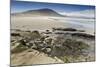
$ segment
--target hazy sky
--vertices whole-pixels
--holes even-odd
[[[11,13],[20,12],[26,11],[29,10],[33,10],[38,9],[47,8],[55,10],[57,12],[74,12],[88,10],[94,10],[95,8],[95,6],[82,5],[78,5],[66,4],[56,4],[44,3],[36,2],[32,2],[18,1],[12,0],[11,3]]]

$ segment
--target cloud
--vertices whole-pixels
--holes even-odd
[[[80,17],[84,17],[91,18],[95,18],[95,10],[91,9],[92,10],[86,10],[74,12],[75,11],[68,13],[66,12],[60,13],[67,16]]]

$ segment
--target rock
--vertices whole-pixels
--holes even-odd
[[[95,39],[95,36],[89,34],[83,33],[73,33],[72,36],[84,37],[85,38]]]
[[[42,48],[42,51],[47,54],[50,54],[52,50],[51,48]]]
[[[57,30],[62,31],[77,31],[77,29],[71,28],[53,28],[53,31]]]
[[[20,42],[19,43],[22,45],[27,46],[25,41],[26,40],[22,39],[18,41]]]
[[[22,36],[18,33],[11,33],[11,36]]]
[[[51,48],[46,48],[47,53],[50,53],[51,52]]]
[[[49,31],[51,30],[46,30],[45,34],[50,34],[53,33]]]
[[[46,38],[45,37],[45,42],[47,45],[51,45],[53,39],[50,37]]]
[[[37,49],[38,48],[34,43],[33,46],[30,48],[34,49]]]

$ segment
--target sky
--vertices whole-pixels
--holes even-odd
[[[30,10],[34,10],[46,8],[51,9],[61,14],[65,15],[69,16],[67,15],[72,16],[81,16],[84,17],[82,16],[87,17],[95,18],[95,6],[86,5],[82,5],[70,4],[65,4],[51,3],[36,2],[21,1],[11,0],[11,13],[15,13],[22,12]]]
[[[57,12],[63,13],[68,12],[66,13],[70,12],[74,12],[88,10],[94,10],[95,8],[95,6],[83,5],[78,5],[66,4],[62,4],[52,3],[48,3],[34,2],[30,2],[22,1],[18,1],[12,0],[11,3],[11,13],[21,12],[29,10],[34,10],[38,9],[47,8],[54,10]]]

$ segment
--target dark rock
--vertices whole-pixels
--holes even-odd
[[[77,31],[77,29],[71,28],[53,28],[53,31],[57,30],[62,31]]]
[[[83,33],[73,33],[72,36],[84,37],[87,38],[95,39],[95,36],[89,34]]]
[[[18,33],[11,33],[11,36],[22,36]]]

